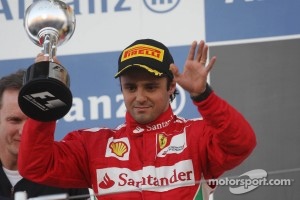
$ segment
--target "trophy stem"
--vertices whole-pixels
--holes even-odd
[[[49,28],[45,28],[41,30],[38,35],[39,35],[40,41],[43,45],[43,50],[41,51],[45,54],[44,55],[49,57],[49,61],[53,62],[53,57],[56,56],[57,47],[58,37],[58,33],[55,29]]]

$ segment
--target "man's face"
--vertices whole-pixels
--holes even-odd
[[[0,109],[0,145],[1,157],[5,156],[7,159],[11,156],[17,156],[18,154],[19,147],[22,129],[25,121],[26,121],[27,117],[20,109],[18,103],[18,98],[19,90],[14,90],[10,89],[4,91],[2,99],[2,106]]]
[[[173,81],[168,91],[167,89],[167,77],[160,78],[156,77],[150,73],[143,69],[135,68],[134,69],[130,69],[125,72],[124,75],[121,75],[120,79],[125,105],[127,110],[136,121],[141,124],[146,124],[151,122],[158,118],[160,114],[161,114],[168,109],[170,101],[170,95],[174,92],[176,85]]]

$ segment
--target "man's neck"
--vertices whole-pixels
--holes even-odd
[[[6,168],[6,169],[13,170],[18,170],[17,163],[17,156],[11,156],[13,155],[7,156],[1,155],[0,158],[0,160],[2,164],[2,166]]]

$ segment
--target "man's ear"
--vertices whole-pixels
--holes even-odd
[[[173,94],[176,89],[176,83],[173,79],[171,83],[170,82],[169,93],[170,95]]]

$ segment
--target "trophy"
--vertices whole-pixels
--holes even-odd
[[[75,29],[75,16],[70,6],[63,2],[58,0],[39,0],[30,5],[26,10],[24,20],[24,28],[31,41],[42,48],[44,55],[49,57],[49,60],[35,63],[30,66],[26,71],[23,81],[23,86],[20,91],[18,99],[18,102],[21,109],[28,117],[41,121],[52,121],[62,118],[70,109],[72,105],[72,95],[70,89],[70,79],[67,70],[60,64],[53,62],[53,58],[56,54],[57,47],[63,44],[69,40],[73,34]]]

